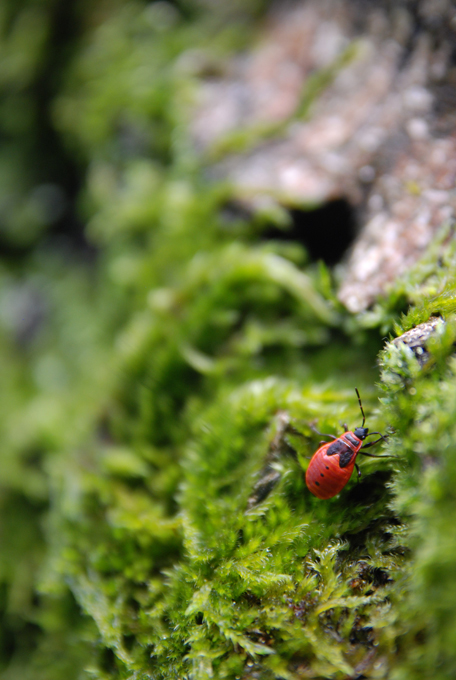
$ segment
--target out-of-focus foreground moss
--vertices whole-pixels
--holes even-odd
[[[67,52],[52,37],[60,4],[51,2],[5,3],[2,10],[1,133],[5,140],[0,171],[8,178],[1,190],[3,260],[0,268],[1,430],[0,537],[0,679],[229,678],[454,678],[456,673],[456,366],[453,350],[456,333],[456,250],[446,224],[433,250],[368,314],[352,318],[335,301],[332,278],[325,268],[309,261],[301,245],[261,239],[263,225],[229,210],[230,188],[214,182],[193,154],[188,133],[188,113],[198,72],[218,68],[229,50],[242,46],[259,5],[238,4],[229,18],[190,3],[81,3]],[[361,425],[354,386],[361,391],[370,429],[390,432],[388,444],[377,449],[397,458],[361,460],[363,476],[330,501],[318,501],[306,490],[302,474],[320,439],[308,427],[315,421],[321,431],[340,433],[340,421]],[[53,183],[52,153],[38,145],[43,114],[55,140],[55,157],[67,154],[80,184],[79,201],[88,239],[99,252],[89,265],[62,244],[52,225],[60,198]],[[409,348],[385,343],[385,334],[398,334],[438,314],[445,320],[428,344],[429,360],[423,367]],[[51,73],[55,81],[39,116],[34,88]],[[276,482],[269,494],[257,492],[272,470]],[[287,413],[293,427],[278,438],[282,411]]]

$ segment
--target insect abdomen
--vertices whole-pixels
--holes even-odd
[[[354,434],[349,437],[345,438],[345,434],[340,438],[332,442],[325,444],[318,449],[311,460],[306,473],[306,483],[310,491],[320,499],[329,499],[336,495],[344,488],[351,476],[357,455],[362,442],[358,440],[355,446],[353,442]]]

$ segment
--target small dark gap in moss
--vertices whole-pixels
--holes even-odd
[[[374,568],[372,571],[372,582],[375,587],[385,586],[386,584],[392,582],[390,576],[386,570],[379,568]]]
[[[322,260],[328,265],[334,265],[340,261],[354,240],[356,233],[356,221],[354,209],[345,199],[339,199],[329,202],[314,210],[293,209],[290,211],[291,225],[286,230],[270,227],[263,234],[264,239],[287,241],[294,241],[302,244],[309,254],[311,260],[316,261]]]
[[[122,637],[123,644],[125,648],[128,652],[131,652],[135,644],[136,640],[135,635],[133,634],[124,634]]]
[[[112,649],[108,648],[101,648],[101,651],[99,665],[102,671],[104,671],[107,673],[112,673],[115,678],[117,668],[116,657]]]
[[[351,488],[347,495],[347,503],[358,505],[372,504],[379,501],[383,497],[387,498],[389,494],[386,485],[391,479],[392,473],[387,470],[379,470],[367,475],[362,476],[360,482]]]
[[[350,546],[350,554],[355,554],[362,555],[365,549],[367,535],[373,534],[380,536],[386,544],[391,537],[390,531],[385,530],[393,525],[399,527],[402,523],[398,518],[386,512],[375,519],[370,521],[368,525],[360,531],[351,532],[347,532],[341,535],[341,540],[348,542]],[[369,579],[373,568],[361,559],[358,564],[360,569],[359,576],[364,579]],[[390,549],[384,552],[390,554],[394,551]],[[385,489],[385,494],[389,491]]]
[[[374,644],[375,638],[373,626],[365,625],[365,617],[361,616],[356,616],[354,624],[350,633],[350,643],[354,645],[362,645],[366,647],[372,647]]]

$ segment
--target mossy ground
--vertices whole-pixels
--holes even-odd
[[[192,152],[185,123],[195,77],[183,67],[188,49],[204,42],[208,54],[233,47],[233,28],[216,33],[207,17],[184,21],[176,8],[159,3],[145,8],[140,4],[114,10],[81,50],[53,107],[56,124],[72,153],[87,170],[82,202],[89,238],[99,251],[94,265],[82,263],[38,241],[19,262],[4,261],[0,269],[2,375],[0,421],[2,446],[0,592],[1,620],[0,677],[56,680],[88,677],[101,679],[308,678],[454,678],[456,670],[456,534],[453,526],[456,504],[456,365],[454,357],[456,294],[454,239],[446,226],[427,256],[368,313],[351,318],[336,301],[332,273],[310,261],[302,245],[261,240],[261,225],[225,211],[231,189],[213,182]],[[369,428],[390,433],[388,443],[377,448],[396,458],[362,460],[362,481],[352,480],[337,498],[321,502],[306,490],[303,472],[320,439],[310,428],[340,434],[342,422],[361,425],[355,386],[361,390]],[[386,343],[385,334],[404,331],[438,313],[447,321],[428,343],[429,361],[422,367],[411,350]],[[42,311],[34,326],[21,323],[36,295]],[[275,483],[252,502],[257,486],[272,469]],[[277,437],[284,411],[292,426]]]

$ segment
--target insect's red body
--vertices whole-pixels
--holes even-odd
[[[355,465],[360,476],[359,468],[356,464],[356,459],[359,452],[365,455],[373,457],[384,457],[364,453],[362,449],[369,448],[385,438],[378,432],[369,433],[369,429],[364,427],[365,417],[359,393],[355,387],[358,398],[360,409],[363,416],[362,426],[352,431],[346,431],[338,439],[333,435],[323,435],[331,437],[333,441],[323,444],[313,455],[306,472],[306,483],[311,493],[320,499],[329,499],[336,495],[345,487],[351,476]],[[363,445],[363,440],[374,434],[380,434],[380,439]]]
[[[306,483],[310,491],[320,499],[327,499],[331,498],[340,492],[350,479],[354,468],[357,455],[362,445],[362,440],[355,436],[354,432],[346,432],[340,438],[322,445],[316,452],[312,458],[306,473]]]

